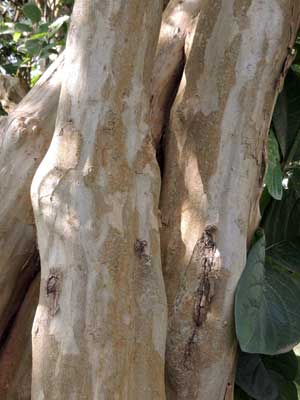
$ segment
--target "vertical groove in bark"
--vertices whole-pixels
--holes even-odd
[[[12,326],[6,341],[0,352],[0,396],[1,400],[31,400],[31,379],[32,361],[31,338],[31,332],[32,324],[38,301],[40,276],[37,275],[31,285],[27,293],[20,309]]]
[[[0,124],[0,196],[1,200],[0,221],[0,339],[11,316],[10,302],[16,300],[16,291],[28,259],[32,256],[36,247],[36,242],[32,208],[30,200],[30,187],[33,176],[42,158],[45,154],[53,133],[60,89],[61,67],[64,59],[61,55],[58,60],[49,68],[39,82],[25,97],[9,116],[2,118]]]
[[[202,0],[171,0],[163,14],[162,22],[152,76],[151,95],[151,126],[152,134],[156,147],[159,144],[163,128],[166,124],[169,116],[169,112],[177,90],[179,85],[184,65],[184,46],[186,38],[192,31],[194,21],[200,10]]]
[[[41,260],[41,287],[39,303],[33,329],[33,377],[32,400],[60,398],[78,400],[104,399],[143,400],[164,399],[164,361],[166,330],[166,301],[161,266],[158,221],[158,206],[160,179],[149,123],[150,97],[150,81],[159,30],[162,3],[158,0],[76,0],[67,43],[65,70],[55,134],[47,154],[36,173],[32,187],[32,194]]]
[[[7,322],[0,341],[0,347],[5,346],[5,342],[13,324],[15,316],[18,311],[24,300],[25,295],[32,282],[39,271],[40,267],[40,263],[38,250],[36,248],[31,256],[30,255],[24,264],[21,270],[15,283],[14,289],[11,295],[8,306],[6,308],[3,312],[1,319]]]
[[[236,345],[233,322],[233,305],[235,288],[245,263],[248,230],[257,223],[258,201],[263,179],[262,168],[267,140],[267,133],[276,93],[276,85],[287,53],[292,15],[292,5],[299,13],[299,5],[294,1],[277,0],[263,3],[258,0],[217,0],[212,7],[210,0],[203,3],[188,55],[185,70],[171,114],[166,143],[165,166],[161,200],[162,220],[161,236],[163,265],[169,309],[169,325],[166,357],[167,385],[167,398],[171,400],[223,400],[235,358]],[[208,252],[201,242],[213,226],[215,232],[207,242],[212,250]],[[195,320],[195,307],[199,312],[200,318]]]

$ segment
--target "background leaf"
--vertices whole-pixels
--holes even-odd
[[[268,141],[268,167],[265,182],[269,192],[272,197],[277,200],[281,200],[282,196],[282,184],[283,176],[280,163],[280,156],[278,143],[274,133],[271,129],[270,131]]]
[[[39,8],[35,5],[30,3],[31,4],[25,4],[23,7],[23,11],[24,15],[28,18],[34,23],[38,23],[41,19],[41,12]]]
[[[241,349],[245,352],[267,354],[273,355],[289,351],[300,341],[300,274],[292,273],[279,267],[268,259],[265,266],[265,238],[263,237],[256,242],[249,252],[246,266],[238,285],[235,300],[235,311],[236,331]]]
[[[270,376],[261,358],[258,354],[251,354],[240,352],[239,356],[238,363],[236,378],[236,383],[248,396],[252,397],[256,400],[277,400],[279,395],[278,387],[277,386]]]

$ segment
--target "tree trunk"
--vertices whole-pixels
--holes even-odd
[[[4,400],[30,400],[31,350],[29,333],[39,279],[30,284],[37,271],[36,235],[30,200],[29,189],[33,176],[32,195],[42,269],[39,303],[33,329],[33,371],[32,400],[103,400],[233,400],[236,348],[233,319],[234,292],[245,263],[247,246],[259,221],[258,207],[267,160],[266,149],[267,133],[275,100],[284,77],[283,72],[289,46],[293,41],[300,10],[297,0],[218,0],[213,3],[207,0],[77,0],[69,33],[65,67],[61,57],[8,117],[0,121],[0,193],[2,206],[0,216],[0,372],[0,398]],[[164,132],[164,159],[159,170],[154,154]],[[62,76],[63,82],[54,137],[54,129]],[[165,5],[163,20],[158,38],[162,9]],[[164,176],[161,189],[160,172]]]
[[[290,25],[297,14],[292,14],[294,6],[299,8],[296,1],[279,0],[271,2],[222,0],[215,2],[214,8],[209,1],[204,2],[189,49],[184,73],[172,111],[165,149],[165,165],[161,201],[162,225],[161,233],[163,266],[169,309],[168,335],[166,352],[167,398],[171,400],[223,400],[227,389],[233,386],[231,378],[235,360],[236,342],[234,331],[233,310],[234,292],[246,261],[247,239],[251,235],[259,220],[258,207],[266,165],[266,152],[267,134],[277,93],[276,89],[290,40]]]
[[[37,171],[32,186],[32,193],[41,259],[41,287],[39,304],[33,328],[33,379],[32,400],[66,398],[79,399],[164,399],[164,363],[166,324],[166,305],[160,258],[160,246],[157,214],[160,185],[160,176],[149,128],[150,81],[161,16],[161,2],[156,0],[120,0],[111,2],[78,0],[75,4],[66,50],[65,80],[63,84],[55,133],[49,151]]]

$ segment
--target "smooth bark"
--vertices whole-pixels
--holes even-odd
[[[185,70],[171,114],[167,139],[161,204],[162,220],[161,238],[163,267],[169,308],[169,324],[166,357],[166,365],[169,400],[223,400],[226,392],[227,398],[233,384],[231,377],[235,359],[236,341],[234,333],[233,306],[235,289],[246,261],[247,239],[253,232],[259,220],[258,206],[266,165],[267,134],[281,72],[288,50],[292,23],[299,14],[299,6],[297,1],[274,0],[273,2],[220,0],[212,5],[209,0],[203,3],[196,30],[189,49]]]
[[[0,196],[1,200],[0,221],[0,339],[12,315],[14,308],[11,303],[16,301],[19,305],[22,298],[18,293],[17,289],[22,287],[23,271],[27,267],[36,247],[35,230],[30,195],[30,186],[35,172],[49,145],[54,130],[58,100],[60,91],[61,67],[63,60],[61,55],[58,60],[49,68],[39,82],[24,98],[9,116],[2,118],[0,124]]]
[[[41,287],[39,304],[33,328],[33,377],[32,400],[48,399],[129,399],[164,399],[164,362],[166,327],[166,302],[161,268],[158,220],[158,202],[160,186],[160,177],[149,125],[150,82],[159,30],[162,4],[157,0],[113,0],[105,2],[101,0],[76,0],[66,50],[66,63],[55,134],[49,149],[35,176],[32,187],[32,194],[41,260]]]

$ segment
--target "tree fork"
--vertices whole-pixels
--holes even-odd
[[[3,289],[0,296],[0,339],[14,313],[14,309],[11,305],[13,292],[16,299],[15,308],[19,307],[23,295],[18,296],[18,291],[15,285],[19,279],[19,289],[26,288],[21,282],[20,272],[34,251],[36,241],[31,208],[31,204],[28,200],[31,181],[38,166],[47,150],[53,134],[60,91],[64,53],[46,72],[36,85],[10,115],[1,119],[1,140],[0,144],[1,166],[1,179],[0,192],[3,206],[0,216],[0,252],[5,255],[0,262],[0,268],[1,276],[0,285]],[[151,115],[151,124],[154,141],[158,146],[162,128],[166,123],[172,99],[172,94],[176,92],[179,76],[177,72],[182,68],[182,61],[184,42],[187,33],[191,30],[192,22],[198,11],[200,0],[191,1],[185,0],[182,4],[177,0],[172,0],[164,14],[162,24],[152,76],[151,88],[152,92]],[[14,181],[14,190],[9,189]],[[29,132],[34,128],[34,134]],[[21,160],[17,164],[14,160]]]

